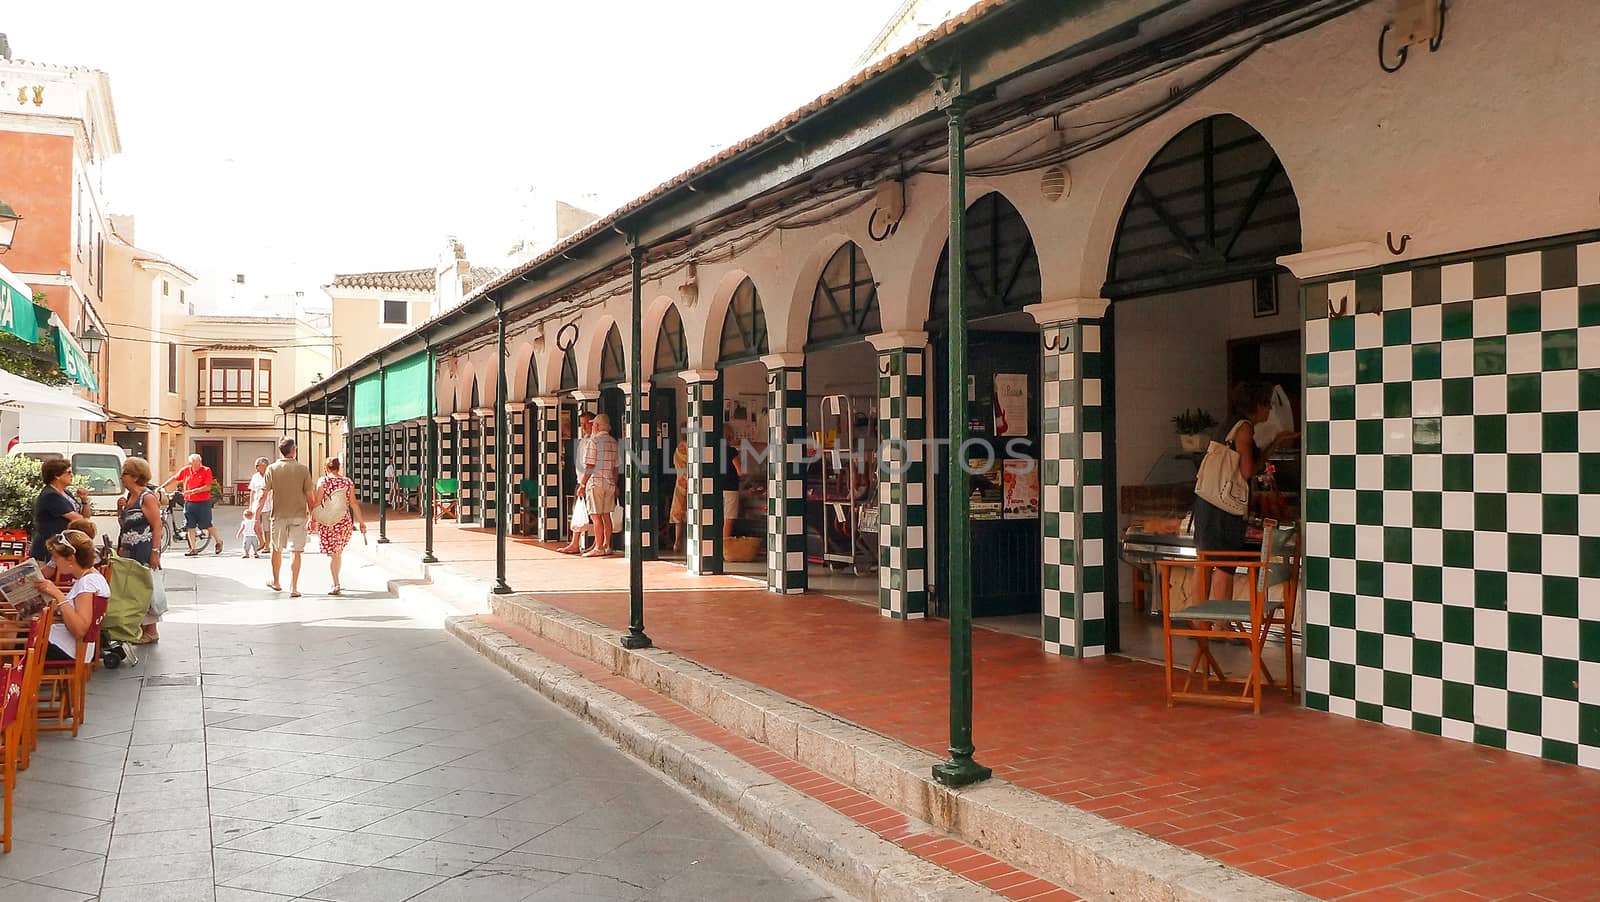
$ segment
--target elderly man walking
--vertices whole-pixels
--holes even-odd
[[[280,575],[283,551],[291,553],[290,598],[301,597],[298,586],[303,554],[307,540],[307,524],[310,510],[317,505],[316,488],[308,468],[297,460],[297,444],[294,438],[285,437],[278,444],[280,456],[266,471],[263,498],[256,502],[257,519],[261,517],[261,507],[270,503],[273,515],[271,538],[272,548],[270,558],[272,578],[268,586],[275,591],[281,591]]]
[[[196,534],[202,530],[209,532],[215,544],[215,553],[219,555],[223,552],[223,542],[213,522],[211,489],[215,478],[212,470],[204,464],[202,456],[196,453],[190,455],[186,466],[161,484],[163,489],[175,482],[181,482],[184,494],[185,535],[190,550],[184,555],[192,557],[199,554],[196,545]]]

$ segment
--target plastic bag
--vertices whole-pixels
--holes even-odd
[[[168,603],[164,585],[164,572],[158,569],[151,571],[152,591],[149,607],[149,612],[158,618],[164,616],[168,609]]]
[[[1258,449],[1265,449],[1270,442],[1280,434],[1292,432],[1294,428],[1293,411],[1284,389],[1280,385],[1273,388],[1269,418],[1254,427],[1254,443]]]
[[[612,530],[614,534],[623,532],[625,529],[625,510],[621,503],[620,492],[619,496],[614,504],[611,514]]]
[[[570,525],[573,530],[587,528],[590,524],[590,518],[587,501],[584,496],[579,496],[574,501]]]

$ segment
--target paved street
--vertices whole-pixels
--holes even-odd
[[[629,759],[587,727],[455,643],[441,631],[446,609],[401,602],[385,592],[376,570],[351,566],[340,598],[311,594],[294,602],[265,588],[266,562],[241,561],[231,541],[226,557],[170,558],[172,610],[139,667],[99,672],[91,683],[88,722],[78,738],[46,734],[29,770],[19,776],[15,849],[0,859],[0,899],[259,902],[295,898],[351,902],[621,898],[789,900],[831,898],[835,892],[741,834],[700,804]],[[302,588],[312,594],[328,588],[326,558],[311,555]]]

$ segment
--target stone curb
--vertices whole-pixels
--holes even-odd
[[[875,902],[934,902],[938,900],[994,900],[1002,897],[916,856],[824,804],[792,788],[718,746],[678,728],[646,707],[591,682],[568,668],[543,657],[474,617],[451,617],[445,627],[450,634],[543,695],[590,723],[625,751],[668,776],[736,822],[740,829],[858,898]]]
[[[372,544],[360,545],[353,543],[347,546],[347,554],[353,554],[387,572],[387,589],[401,598],[414,597],[442,601],[463,614],[470,615],[489,612],[489,606],[482,600],[490,596],[492,580],[466,577],[444,563],[425,564],[419,552],[399,543],[377,544],[374,538]]]
[[[491,596],[493,614],[664,695],[750,741],[757,742],[1008,862],[1087,898],[1168,902],[1268,902],[1310,899],[1304,894],[999,779],[960,790],[947,789],[930,778],[935,756],[793,700],[662,649],[623,650],[616,632],[524,595]]]

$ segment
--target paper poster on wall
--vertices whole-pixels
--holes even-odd
[[[1040,478],[1038,461],[1008,459],[1003,462],[1003,519],[1038,519],[1040,510]]]
[[[1028,399],[1028,378],[1026,374],[1016,373],[997,373],[994,378],[994,402],[995,436],[1025,436],[1029,434]]]
[[[1002,519],[1004,506],[1002,475],[998,462],[991,458],[969,458],[968,463],[970,485],[969,506],[969,519],[981,521]]]

